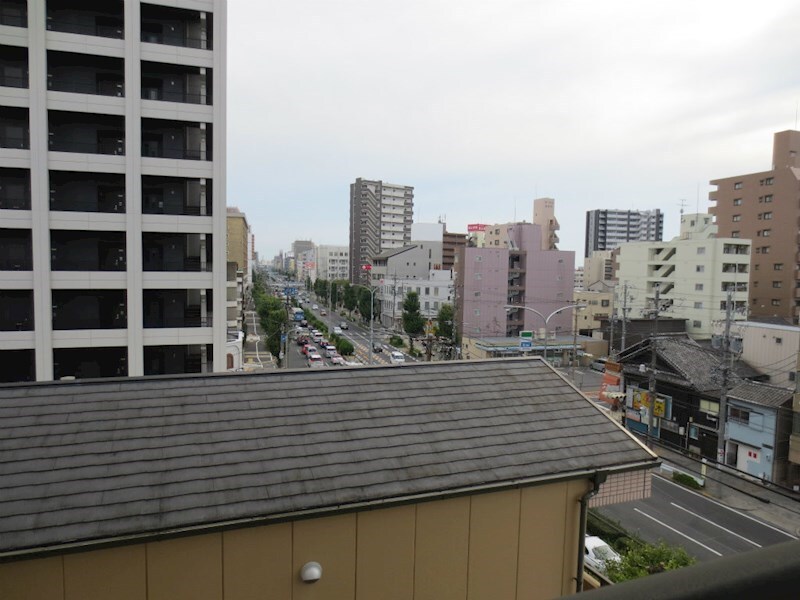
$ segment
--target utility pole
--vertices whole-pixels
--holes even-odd
[[[724,334],[722,340],[723,361],[721,366],[722,380],[722,385],[720,395],[718,417],[717,464],[724,464],[726,446],[725,437],[727,414],[727,395],[729,383],[729,375],[730,367],[729,362],[730,340],[730,331],[732,315],[732,291],[729,286],[727,293],[726,302],[726,312]]]
[[[571,368],[571,379],[574,384],[575,378],[575,364],[577,361],[577,338],[578,318],[578,314],[580,309],[576,301],[576,306],[573,312],[574,316],[573,335],[573,340]]]
[[[656,397],[656,378],[657,350],[656,346],[657,342],[658,324],[658,318],[660,310],[660,284],[655,282],[654,287],[655,293],[653,315],[653,327],[650,345],[651,357],[649,373],[649,384],[648,393],[649,401],[647,438],[649,447],[653,448],[654,413]]]
[[[628,296],[627,291],[627,282],[625,282],[623,289],[622,325],[621,342],[621,346],[620,350],[624,351],[626,347],[626,325],[628,318],[628,313],[630,309],[627,305]]]

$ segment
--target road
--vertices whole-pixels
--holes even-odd
[[[649,499],[599,508],[601,514],[619,522],[624,528],[649,542],[664,541],[671,545],[680,546],[699,561],[706,561],[792,540],[796,537],[745,513],[729,507],[659,476],[653,475],[652,495]]]

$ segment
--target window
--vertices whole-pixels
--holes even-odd
[[[474,309],[473,313],[474,313],[475,316],[480,316],[480,309]]]
[[[610,305],[610,300],[606,299],[602,300],[601,301],[601,306],[604,307],[609,307]]]
[[[773,195],[769,194],[771,195],[765,195],[764,198],[764,202],[767,203],[771,203],[773,200]]]
[[[743,182],[735,182],[733,187],[736,190],[742,189],[743,185]]]
[[[772,218],[772,212],[764,212],[763,215],[764,220],[771,220]]]
[[[782,288],[782,281],[773,281],[772,283],[772,287],[775,288]]]
[[[742,199],[740,198],[734,198],[733,201],[733,205],[736,206],[741,206],[742,202]]]
[[[703,303],[701,302],[694,302],[694,308],[697,309],[702,309],[703,307]]]
[[[783,270],[783,263],[776,263],[773,265],[773,269],[777,271]]]
[[[474,274],[474,278],[477,280],[481,280],[482,278],[482,273],[477,272],[475,273]]]
[[[704,265],[696,265],[696,272],[700,272],[698,273],[704,272]]]
[[[696,328],[701,328],[702,326],[702,322],[698,320],[694,320],[693,323],[693,327]]]
[[[695,284],[695,291],[703,291],[704,285],[703,283],[699,283]]]
[[[740,236],[740,232],[738,231],[732,231],[731,233],[731,237],[734,238],[739,238]]]
[[[781,303],[780,299],[772,299],[771,301],[771,305],[774,306],[780,306],[781,304]]]
[[[762,254],[766,254],[770,253],[770,246],[764,246],[762,247],[761,248],[761,252]]]
[[[775,343],[780,345],[781,343],[782,345],[782,338],[780,337],[775,337]]]
[[[766,229],[761,232],[761,233],[763,237],[769,237],[771,234],[771,229]]]
[[[764,185],[773,185],[774,181],[774,179],[773,177],[769,177],[764,180]]]
[[[732,216],[732,221],[735,222],[740,222],[741,220],[741,214],[736,214]]]
[[[749,411],[737,407],[731,406],[729,414],[729,418],[734,421],[745,424],[749,423]]]
[[[697,250],[697,254],[700,255],[701,255],[705,254],[706,247],[698,247]]]
[[[480,297],[481,293],[480,291],[476,291],[475,293],[474,291],[474,297]]]
[[[476,257],[475,255],[475,261],[478,262],[482,262],[482,257],[481,255],[477,255]]]

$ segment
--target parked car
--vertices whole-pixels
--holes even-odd
[[[338,326],[335,326],[333,330],[334,334],[339,335],[343,334],[342,333],[342,328]]]
[[[320,315],[323,316],[327,316],[327,312],[324,308],[320,310]]]
[[[402,352],[396,351],[392,351],[389,356],[391,364],[401,364],[405,362],[405,357]]]
[[[347,321],[341,321],[339,326],[340,326],[342,330],[346,330],[349,329],[349,325]]]
[[[599,358],[591,363],[590,368],[593,370],[601,372],[605,371],[606,363],[608,358]]]
[[[318,308],[319,308],[317,304],[313,304],[312,306],[312,310],[318,310]]]
[[[621,559],[620,555],[616,552],[603,540],[599,536],[585,536],[585,544],[584,563],[603,573],[606,573],[606,565],[610,562],[617,562]]]

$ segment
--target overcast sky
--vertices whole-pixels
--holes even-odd
[[[269,259],[296,239],[311,239],[318,244],[348,244],[349,184],[359,177],[415,186],[414,222],[434,222],[442,216],[451,231],[466,231],[466,224],[531,220],[534,197],[555,197],[562,249],[583,253],[585,212],[595,208],[660,208],[665,214],[665,239],[677,234],[680,202],[685,199],[688,212],[707,210],[710,179],[770,169],[773,132],[796,128],[800,83],[797,71],[800,23],[800,4],[795,0],[744,1],[518,0],[319,0],[228,0],[228,104],[227,203],[246,211],[261,257]]]

